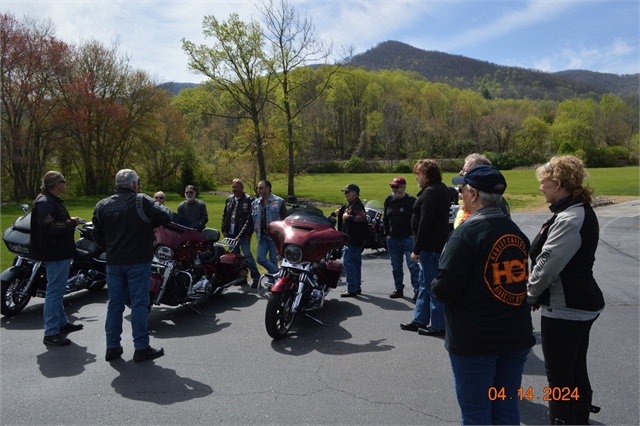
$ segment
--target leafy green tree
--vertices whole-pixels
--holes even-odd
[[[604,142],[605,146],[620,146],[625,144],[631,136],[632,132],[631,126],[626,122],[627,112],[627,107],[623,100],[616,95],[603,95],[593,121],[593,126],[594,138],[598,141]]]
[[[591,137],[591,124],[594,117],[597,104],[590,98],[585,100],[568,100],[564,101],[559,104],[554,122],[551,127],[551,134],[550,139],[556,150],[564,142],[568,142],[577,149],[583,149],[590,145]]]
[[[197,45],[182,38],[182,48],[189,57],[188,64],[192,70],[209,78],[213,90],[226,93],[239,108],[238,114],[229,115],[222,111],[212,111],[212,115],[235,119],[250,120],[253,126],[254,152],[258,161],[260,179],[266,179],[267,175],[264,152],[265,134],[263,113],[274,91],[273,76],[263,54],[264,38],[259,23],[253,21],[246,23],[240,20],[238,14],[231,14],[227,21],[219,22],[213,15],[205,16],[202,24],[204,36],[213,40],[213,46]]]

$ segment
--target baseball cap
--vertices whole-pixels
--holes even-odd
[[[486,193],[503,194],[507,185],[503,175],[497,170],[491,166],[485,164],[476,166],[471,169],[463,176],[457,176],[452,179],[452,183],[457,185],[464,184],[468,184],[472,187]]]
[[[390,185],[390,186],[394,185],[395,186],[406,186],[406,180],[402,177],[397,177],[395,178],[394,178]]]
[[[341,190],[342,192],[353,191],[357,193],[359,196],[360,190],[360,189],[358,185],[351,183]]]

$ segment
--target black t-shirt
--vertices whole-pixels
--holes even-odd
[[[440,260],[438,277],[431,283],[435,298],[445,303],[446,333],[445,346],[451,352],[459,355],[482,356],[498,355],[526,349],[534,346],[530,309],[526,301],[526,288],[528,277],[528,255],[530,243],[519,227],[496,208],[498,217],[468,219],[453,231],[445,247]]]

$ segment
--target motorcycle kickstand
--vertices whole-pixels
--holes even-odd
[[[197,313],[201,315],[204,315],[204,311],[199,310],[194,307],[190,304],[185,304],[183,305],[191,309]]]
[[[305,316],[315,321],[321,325],[328,325],[326,324],[320,320],[312,316],[307,313],[305,313]]]

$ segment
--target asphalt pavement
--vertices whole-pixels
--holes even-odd
[[[312,313],[323,325],[307,317],[298,318],[289,337],[275,342],[268,336],[264,324],[266,300],[247,286],[234,287],[219,296],[189,306],[152,308],[149,318],[152,345],[165,347],[166,356],[153,361],[134,363],[128,309],[123,336],[124,358],[105,363],[104,323],[108,290],[76,293],[65,298],[66,311],[71,321],[84,324],[84,330],[69,335],[73,345],[65,347],[43,346],[42,299],[33,299],[25,310],[14,318],[1,318],[0,341],[1,424],[350,424],[460,424],[460,417],[447,353],[440,338],[399,330],[399,323],[411,320],[414,306],[409,294],[402,300],[387,297],[393,288],[390,265],[387,254],[364,251],[362,296],[351,299],[340,299],[344,281],[329,296],[323,309]],[[595,402],[603,411],[592,416],[592,424],[639,424],[639,271],[640,201],[596,208],[600,222],[600,240],[594,272],[608,304],[591,331],[589,366]],[[520,402],[522,423],[527,425],[548,424],[547,409],[542,399],[547,384],[539,339],[540,317],[538,311],[532,316],[538,342],[528,357],[522,382],[523,389],[531,388],[534,398]],[[550,213],[514,214],[513,219],[531,239]]]

